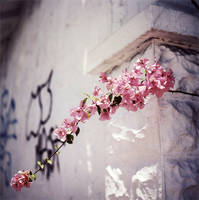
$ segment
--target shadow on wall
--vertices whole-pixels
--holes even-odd
[[[16,129],[17,120],[15,116],[15,111],[16,107],[15,100],[11,97],[10,97],[8,89],[4,89],[1,95],[0,102],[0,173],[2,173],[5,181],[5,185],[8,186],[10,181],[11,176],[12,164],[12,156],[11,154],[6,148],[8,141],[12,139],[17,140]]]
[[[57,138],[53,138],[53,132],[55,127],[51,126],[48,130],[47,128],[47,124],[51,116],[53,103],[53,95],[52,91],[50,87],[53,73],[52,69],[47,79],[47,81],[42,84],[37,86],[36,92],[31,92],[28,108],[26,116],[26,139],[29,140],[33,137],[33,138],[37,139],[37,143],[35,147],[36,159],[36,161],[35,168],[37,164],[37,161],[43,161],[46,157],[50,157],[50,155],[56,150],[54,145],[58,144],[59,140]],[[52,158],[52,165],[47,165],[46,167],[46,178],[49,179],[51,174],[53,171],[56,163],[58,170],[60,169],[59,160],[57,155]],[[36,115],[36,111],[38,116],[34,125],[32,122],[33,120],[32,117]],[[43,171],[44,174],[45,172],[45,171]]]
[[[15,44],[18,39],[18,36],[20,36],[23,29],[24,22],[29,19],[36,9],[38,9],[41,4],[41,0],[8,0],[6,1],[0,1],[0,50],[1,54],[0,59],[0,65],[1,69],[0,73],[2,73],[4,77],[5,76],[7,75],[7,66],[14,50],[15,48],[14,49]]]

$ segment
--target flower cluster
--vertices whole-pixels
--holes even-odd
[[[17,174],[14,175],[14,177],[12,177],[10,184],[16,191],[21,191],[21,188],[25,187],[29,188],[31,184],[30,177],[30,171],[18,171]]]
[[[73,144],[74,135],[78,136],[80,129],[78,125],[80,122],[85,123],[89,119],[97,112],[99,115],[99,120],[111,120],[111,115],[115,113],[119,107],[123,107],[129,111],[136,111],[140,109],[144,108],[147,100],[150,95],[155,95],[159,98],[160,97],[171,88],[173,87],[175,82],[172,70],[171,69],[167,70],[160,66],[156,61],[152,66],[147,59],[139,59],[130,73],[126,69],[120,76],[115,78],[109,77],[105,73],[101,73],[99,81],[105,84],[106,92],[102,92],[102,89],[97,86],[94,87],[93,95],[86,94],[86,97],[80,102],[79,106],[71,109],[70,112],[71,119],[66,118],[59,128],[55,129],[54,134],[63,142],[62,144],[51,157],[66,143]],[[19,190],[23,187],[30,187],[29,175],[28,171],[23,172],[19,171],[11,180],[11,185],[14,189]],[[43,168],[47,162],[44,162],[38,171]],[[32,177],[33,180],[36,177]]]
[[[123,107],[130,111],[136,111],[143,108],[145,106],[147,98],[150,94],[155,95],[159,98],[160,97],[171,88],[174,86],[174,79],[172,70],[170,68],[168,71],[156,62],[152,66],[147,59],[139,59],[135,65],[133,70],[130,73],[126,70],[118,77],[115,78],[109,77],[104,72],[100,74],[100,82],[105,84],[107,90],[106,93],[102,93],[102,89],[97,86],[95,86],[94,90],[92,95],[85,94],[87,97],[81,101],[79,106],[71,109],[70,114],[73,119],[65,119],[61,126],[55,130],[55,133],[61,141],[67,140],[67,135],[70,135],[76,133],[77,129],[79,133],[78,122],[85,122],[93,115],[98,112],[99,116],[99,120],[110,120],[112,114],[114,114],[119,107]],[[87,104],[87,99],[91,100],[89,104]]]

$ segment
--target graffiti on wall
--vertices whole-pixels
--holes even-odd
[[[37,143],[35,147],[36,160],[35,165],[36,165],[37,161],[41,161],[50,156],[55,150],[55,145],[58,144],[59,140],[58,139],[53,137],[53,132],[55,127],[49,126],[48,122],[51,116],[53,103],[53,94],[51,88],[51,82],[53,74],[53,73],[52,69],[46,81],[42,84],[37,86],[36,91],[32,91],[31,93],[26,116],[26,138],[28,141],[35,138]],[[45,170],[42,172],[46,174],[48,180],[50,176],[54,169],[56,163],[59,171],[59,161],[58,156],[54,156],[52,159],[52,165],[47,165]]]
[[[0,101],[0,172],[3,176],[5,181],[5,185],[9,187],[10,177],[11,179],[12,160],[12,156],[10,152],[8,151],[7,146],[8,142],[13,139],[13,140],[17,140],[16,129],[17,120],[15,116],[15,112],[16,106],[14,98],[10,97],[9,91],[6,89],[4,89],[1,94]]]

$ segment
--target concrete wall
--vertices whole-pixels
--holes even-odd
[[[121,26],[147,6],[156,1],[104,0],[56,0],[42,0],[33,11],[24,21],[23,27],[19,32],[14,43],[8,61],[1,65],[0,72],[1,102],[0,106],[1,122],[1,133],[0,174],[0,198],[5,199],[38,199],[42,200],[67,199],[71,200],[94,199],[135,199],[142,195],[139,199],[179,199],[181,190],[188,188],[190,184],[180,177],[179,168],[184,168],[195,186],[197,181],[197,163],[189,166],[185,159],[181,162],[185,168],[180,164],[175,168],[173,162],[174,157],[165,158],[168,162],[164,160],[162,151],[173,148],[176,144],[170,143],[173,137],[167,142],[165,135],[175,130],[174,121],[177,117],[180,127],[180,120],[188,121],[177,112],[175,118],[170,118],[168,122],[164,124],[168,120],[167,116],[179,110],[170,102],[170,97],[163,99],[160,103],[154,97],[144,110],[134,113],[128,113],[122,110],[109,122],[100,122],[97,116],[81,127],[80,135],[76,138],[73,145],[68,145],[62,149],[61,153],[54,161],[54,168],[48,168],[48,172],[38,175],[37,181],[30,188],[17,193],[5,184],[18,169],[29,169],[35,167],[35,160],[46,156],[51,150],[56,142],[52,135],[52,129],[68,116],[70,108],[79,104],[84,92],[91,92],[98,76],[84,74],[85,60],[87,52],[102,42]],[[174,51],[161,46],[166,49],[162,58],[165,58],[163,64],[170,60],[169,52]],[[188,4],[188,1],[175,1],[175,5],[181,5],[182,10]],[[191,69],[186,71],[192,73],[192,68],[197,69],[197,64],[193,66],[194,60],[190,63]],[[157,1],[163,5],[170,5],[172,1]],[[150,47],[143,55],[151,57]],[[181,81],[183,73],[183,68],[177,75]],[[174,66],[179,61],[178,50],[175,59]],[[189,138],[192,132],[181,133]],[[174,168],[177,172],[178,178],[172,175]],[[198,61],[198,55],[194,55],[190,58]],[[197,140],[197,131],[191,140]],[[192,171],[196,171],[195,175],[190,175]],[[184,152],[183,146],[179,151]],[[169,176],[164,176],[166,171]],[[160,128],[160,120],[163,124]],[[189,150],[192,147],[184,147]],[[140,177],[146,177],[142,181]],[[164,141],[165,147],[161,146]],[[170,114],[166,115],[164,110]],[[181,60],[180,65],[185,61]],[[186,165],[190,170],[186,170]],[[173,196],[173,187],[175,192]]]

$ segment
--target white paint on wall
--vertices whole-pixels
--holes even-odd
[[[81,0],[82,5],[85,6],[86,2],[86,0]]]
[[[112,168],[109,164],[106,168],[108,175],[105,176],[105,194],[106,200],[110,200],[110,198],[109,197],[113,195],[114,196],[117,198],[118,197],[124,197],[122,196],[128,197],[129,195],[126,188],[125,188],[123,180],[121,180],[122,171],[118,168]]]
[[[92,194],[92,189],[91,185],[88,185],[88,196],[91,196]]]
[[[108,145],[108,150],[109,154],[114,154],[113,146],[111,144],[109,147]]]
[[[88,51],[86,48],[84,51],[83,67],[83,73],[86,74],[87,74],[86,68],[87,64],[87,57]]]
[[[87,157],[91,157],[91,149],[90,144],[87,144],[86,147]]]
[[[92,168],[93,170],[92,165],[91,161],[89,161],[88,159],[87,164],[88,172],[91,173],[92,173]]]
[[[161,199],[162,195],[162,188],[160,183],[158,182],[161,180],[160,173],[158,169],[158,164],[156,164],[151,166],[145,167],[141,169],[134,175],[132,177],[131,197],[130,199],[132,200],[136,199],[147,200],[154,200]]]
[[[87,168],[89,173],[92,173],[92,168],[93,170],[92,164],[90,160],[90,158],[92,154],[91,153],[91,149],[90,144],[87,143],[86,146],[86,148],[87,160],[88,158],[87,163]]]
[[[125,141],[131,142],[135,142],[135,139],[143,139],[145,136],[143,132],[146,129],[147,125],[144,125],[142,128],[138,129],[129,128],[125,126],[121,125],[117,123],[117,120],[113,120],[108,124],[111,126],[115,128],[118,128],[119,130],[119,132],[114,132],[113,131],[112,136],[115,140],[119,142],[120,141],[124,140]]]

